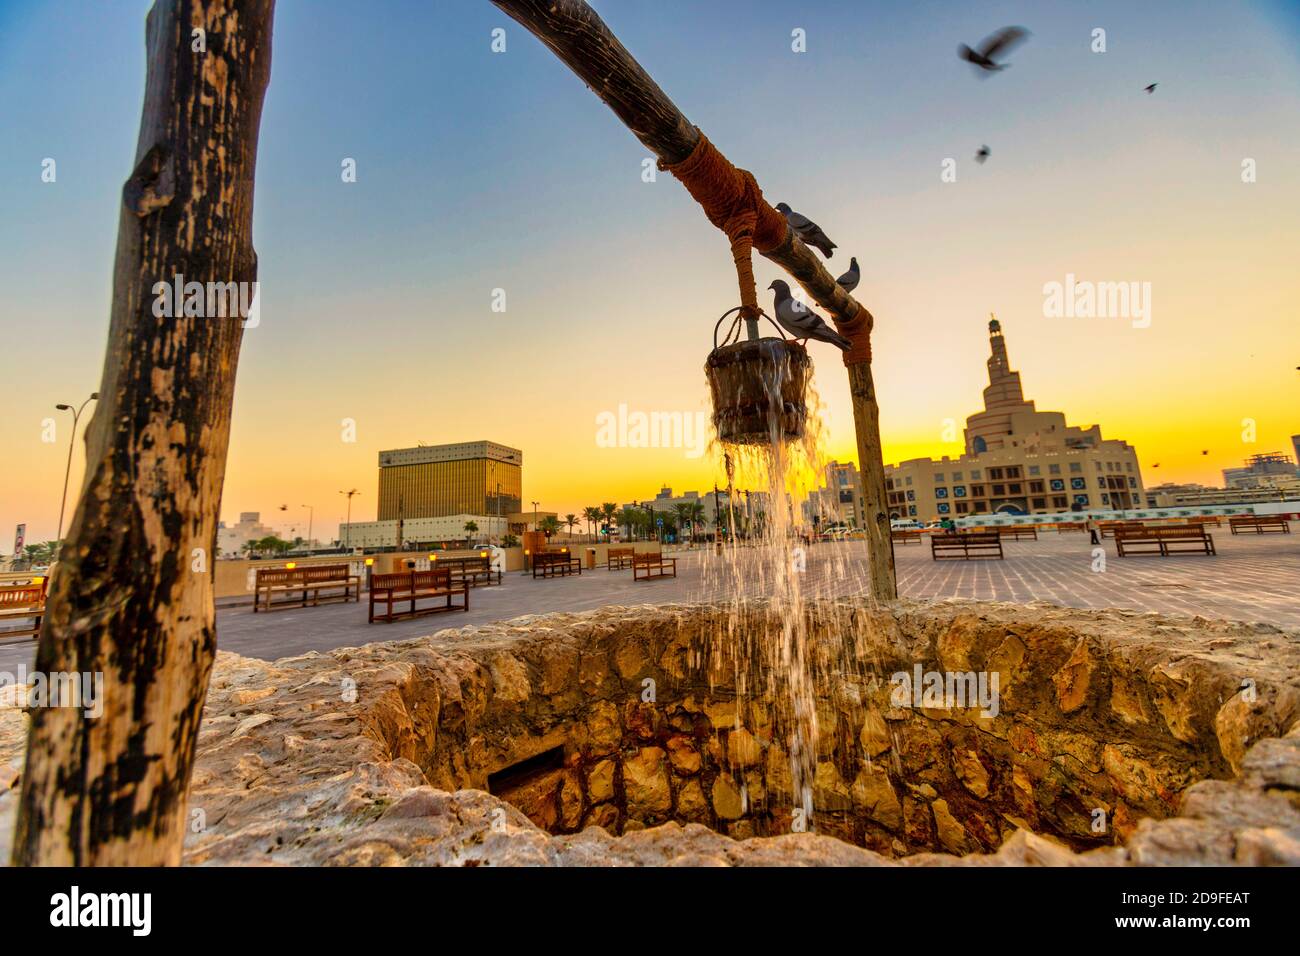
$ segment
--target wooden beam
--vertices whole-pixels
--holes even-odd
[[[124,186],[115,261],[109,335],[98,406],[86,433],[86,481],[53,577],[36,660],[37,672],[103,676],[95,706],[33,708],[13,851],[15,865],[177,865],[186,831],[186,798],[216,641],[213,581],[216,535],[242,326],[240,317],[185,316],[179,302],[158,310],[157,282],[255,282],[258,264],[251,240],[255,163],[263,97],[269,78],[274,0],[156,0],[146,24],[147,78],[134,172]]]
[[[665,165],[675,165],[689,156],[699,139],[699,132],[628,51],[585,0],[491,0],[498,7],[535,35],[565,63]],[[896,598],[895,574],[883,475],[877,406],[869,361],[855,355],[845,360],[849,370],[864,496],[873,597],[887,602]],[[837,284],[820,259],[788,228],[784,243],[761,254],[788,272],[850,337],[868,335],[874,321],[869,311]]]

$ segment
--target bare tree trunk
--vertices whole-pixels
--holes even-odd
[[[644,145],[668,165],[676,165],[692,154],[701,134],[626,49],[599,16],[584,0],[491,0],[497,6],[535,35],[601,99]],[[877,406],[870,368],[869,336],[873,320],[869,311],[836,283],[819,258],[789,229],[782,244],[759,252],[791,274],[817,303],[830,312],[841,332],[854,341],[854,350],[846,359],[851,385],[861,473],[866,502],[871,594],[878,601],[893,601],[896,597],[895,571],[884,488]]]
[[[239,317],[210,316],[184,316],[181,302],[172,302],[174,318],[155,316],[156,282],[255,282],[257,266],[251,235],[256,150],[263,96],[269,79],[274,0],[158,0],[146,19],[147,83],[134,171],[124,186],[116,255],[109,338],[98,407],[86,433],[87,469],[81,496],[53,581],[36,662],[39,672],[103,673],[102,715],[89,717],[82,708],[41,708],[32,712],[13,858],[18,865],[176,865],[181,859],[187,792],[215,645],[212,566],[242,325]]]

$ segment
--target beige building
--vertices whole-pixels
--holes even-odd
[[[864,501],[860,473],[852,462],[832,461],[825,466],[823,486],[811,492],[802,506],[802,519],[805,525],[823,528],[833,526],[863,527]]]
[[[1068,425],[1062,412],[1037,411],[1033,402],[1024,398],[1019,373],[1011,369],[1000,323],[994,318],[989,324],[991,353],[987,363],[990,384],[983,390],[984,409],[968,417],[965,429],[966,453],[957,458],[915,459],[885,466],[886,494],[891,518],[911,518],[923,521],[988,514],[1047,514],[1072,511],[1133,509],[1144,506],[1143,487],[1136,450],[1124,441],[1103,438],[1099,425],[1082,428]]]
[[[239,556],[242,552],[244,545],[251,541],[257,540],[276,534],[275,530],[260,523],[260,512],[241,512],[237,524],[227,526],[225,522],[219,522],[217,545],[219,554]]]
[[[521,510],[522,484],[522,450],[488,441],[470,442],[389,450],[379,452],[379,481],[377,517],[379,521],[466,515],[486,515],[504,517]]]

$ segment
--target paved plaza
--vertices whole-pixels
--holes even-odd
[[[1111,607],[1262,622],[1300,629],[1300,534],[1232,535],[1224,528],[1212,530],[1218,556],[1116,557],[1113,540],[1104,541],[1105,570],[1095,571],[1093,549],[1086,535],[1045,533],[1037,540],[1004,541],[1005,560],[931,560],[928,544],[896,547],[899,594],[916,599],[963,598],[1022,602],[1041,601],[1081,608]],[[365,595],[362,602],[253,614],[250,607],[227,607],[218,610],[218,640],[220,649],[265,659],[417,636],[441,629],[559,611],[582,611],[602,606],[706,600],[729,596],[731,577],[711,550],[679,553],[679,578],[635,583],[630,571],[585,570],[581,576],[537,580],[518,572],[507,574],[502,585],[473,589],[468,613],[455,611],[386,624],[368,624]],[[863,542],[822,543],[808,549],[801,589],[812,596],[863,594],[866,553]],[[31,667],[35,641],[0,645],[0,670],[12,670],[21,662]],[[749,596],[762,596],[767,584],[752,578],[744,589]]]

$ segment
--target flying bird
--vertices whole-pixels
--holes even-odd
[[[774,291],[774,312],[776,320],[785,330],[798,339],[813,339],[833,344],[846,352],[851,349],[852,343],[829,327],[822,318],[805,306],[793,299],[788,283],[782,280],[775,280],[767,287]]]
[[[1143,88],[1148,95],[1154,92],[1158,84],[1157,83],[1153,83]]]
[[[781,202],[774,207],[784,215],[794,232],[807,244],[816,247],[828,259],[832,257],[836,244],[830,240],[816,223],[804,216],[792,210],[788,204]]]
[[[998,31],[983,40],[978,50],[974,50],[963,44],[958,47],[959,56],[987,73],[1004,70],[1008,64],[996,62],[993,57],[1008,52],[1012,48],[1027,39],[1030,34],[1024,27],[1010,26]]]
[[[860,279],[860,270],[856,258],[852,256],[849,270],[837,278],[836,283],[847,292],[851,292],[858,286]]]
[[[984,145],[976,152],[975,159],[978,163],[983,164],[987,159],[991,153],[990,148],[986,145]]]

